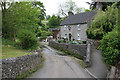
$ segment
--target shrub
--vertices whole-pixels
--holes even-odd
[[[17,46],[14,44],[17,44],[13,41],[8,39],[2,38],[2,45],[6,45]]]
[[[114,65],[113,66],[117,65],[117,64],[120,60],[120,45],[119,47],[120,41],[120,36],[117,34],[120,34],[120,32],[117,30],[112,30],[114,31],[110,32],[106,35],[105,35],[101,41],[100,49],[102,52],[103,59],[105,62],[106,63],[110,65]]]
[[[64,38],[63,43],[66,43],[66,40]]]
[[[24,49],[32,49],[30,50],[35,49],[36,49],[38,45],[37,40],[37,39],[34,33],[31,32],[33,31],[25,30],[21,30],[18,35],[18,37],[20,41],[20,46]]]
[[[61,43],[62,41],[63,40],[58,40],[58,43]]]

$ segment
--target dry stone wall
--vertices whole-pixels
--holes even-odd
[[[119,80],[120,78],[120,68],[118,68],[114,66],[112,66],[110,70],[108,72],[108,76],[106,76],[110,79],[108,80],[114,80],[116,77],[116,80]],[[120,65],[120,64],[119,63],[119,65]]]
[[[91,47],[94,48],[98,48],[100,44],[100,40],[98,40],[88,39],[87,42],[87,44],[91,44]]]
[[[74,44],[69,44],[63,43],[59,43],[52,41],[51,42],[50,40],[49,45],[54,48],[59,50],[60,49],[68,51],[72,53],[75,53],[85,58],[86,54],[87,46],[86,44],[78,44],[80,45]]]
[[[2,59],[2,78],[15,78],[20,75],[21,75],[26,72],[26,71],[31,70],[34,68],[35,68],[41,64],[41,54],[39,53],[35,53],[31,55],[27,55],[19,57],[4,59]]]

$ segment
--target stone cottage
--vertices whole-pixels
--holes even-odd
[[[66,38],[70,41],[74,39],[75,40],[82,41],[86,41],[87,39],[86,31],[87,27],[89,27],[90,24],[92,20],[93,20],[96,13],[95,11],[87,11],[89,12],[85,12],[77,14],[74,15],[72,12],[68,12],[68,16],[66,20],[65,18],[65,20],[61,22],[60,27],[60,31],[58,37],[61,38]]]

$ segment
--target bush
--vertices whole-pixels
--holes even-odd
[[[16,46],[16,43],[13,41],[8,39],[2,38],[2,45],[7,45]]]
[[[120,40],[120,36],[117,34],[120,34],[120,32],[117,30],[112,30],[114,31],[110,32],[106,35],[105,35],[101,41],[100,49],[102,52],[103,59],[105,62],[106,63],[110,65],[114,65],[113,66],[117,65],[117,64],[120,60],[120,46],[119,48]]]
[[[62,41],[63,40],[58,40],[58,43],[61,43]]]
[[[64,38],[63,43],[66,43],[66,40]]]
[[[35,34],[28,30],[21,30],[18,35],[18,37],[20,41],[20,46],[24,49],[28,49],[32,50],[33,49],[37,49],[38,45],[37,39],[35,35]]]

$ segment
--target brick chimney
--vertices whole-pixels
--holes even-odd
[[[71,11],[69,11],[68,14],[68,16],[71,16],[75,14]]]

